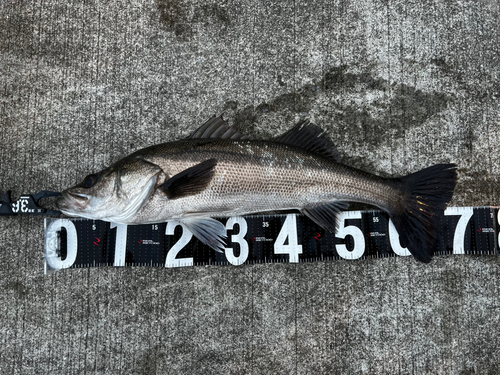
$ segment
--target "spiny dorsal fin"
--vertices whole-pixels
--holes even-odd
[[[347,202],[337,201],[339,202],[334,202],[320,206],[312,207],[306,207],[301,209],[301,212],[308,217],[317,224],[323,228],[333,233],[335,233],[336,228],[338,228],[338,215],[341,211],[345,211],[349,206]]]
[[[188,138],[192,139],[196,138],[200,139],[201,138],[230,139],[237,140],[235,139],[241,140],[248,139],[250,137],[237,131],[233,128],[229,126],[228,122],[223,119],[222,116],[216,117],[215,115],[211,118],[199,128],[190,136]]]
[[[162,184],[159,188],[164,191],[164,192],[169,199],[174,199],[196,194],[197,194],[204,190],[211,181],[215,173],[215,167],[217,163],[216,159],[209,159],[185,170],[172,177]]]
[[[286,144],[297,146],[322,155],[338,162],[341,158],[333,142],[329,139],[321,128],[313,124],[308,120],[302,120],[287,132],[274,139],[275,141]]]

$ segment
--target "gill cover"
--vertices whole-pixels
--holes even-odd
[[[115,201],[116,205],[106,210],[112,214],[104,219],[117,223],[128,223],[147,201],[154,191],[159,177],[163,172],[159,166],[139,158],[136,158],[122,163],[116,164],[110,168],[116,172],[115,181],[114,197],[109,201]]]

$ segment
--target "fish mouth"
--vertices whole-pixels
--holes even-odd
[[[57,199],[56,204],[61,211],[81,210],[85,209],[89,202],[89,196],[83,193],[71,192],[66,190],[62,192],[62,196]]]

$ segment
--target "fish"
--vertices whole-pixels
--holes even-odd
[[[285,133],[270,140],[253,139],[230,126],[222,117],[213,116],[186,139],[154,145],[137,151],[97,173],[88,175],[78,184],[63,191],[56,204],[64,215],[131,225],[149,224],[178,220],[202,242],[217,251],[223,251],[227,237],[225,225],[213,218],[273,212],[299,211],[325,230],[335,233],[340,212],[348,209],[349,202],[358,202],[374,206],[388,213],[399,235],[401,246],[406,247],[417,260],[427,263],[431,260],[437,240],[437,224],[452,197],[457,179],[456,165],[451,163],[434,165],[402,177],[383,177],[340,163],[340,154],[332,141],[320,127],[307,120],[302,120]]]

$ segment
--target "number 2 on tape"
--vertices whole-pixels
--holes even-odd
[[[187,228],[185,225],[178,221],[169,221],[167,223],[165,235],[174,235],[175,228],[178,226],[182,226],[182,234],[178,241],[170,248],[167,254],[166,258],[165,267],[171,268],[178,267],[193,266],[193,257],[185,258],[176,258],[179,252],[188,244],[191,239],[193,235]]]

